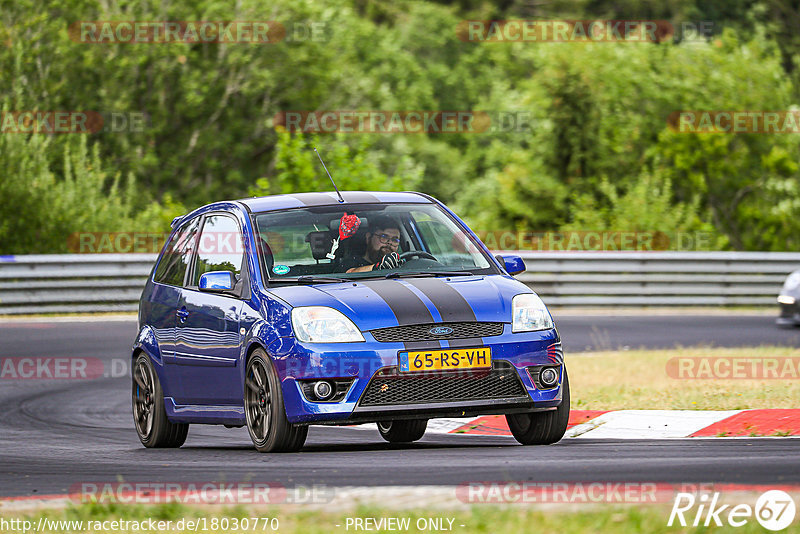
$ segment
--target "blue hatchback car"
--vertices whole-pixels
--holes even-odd
[[[531,289],[512,277],[525,269],[519,256],[495,256],[451,210],[430,196],[411,192],[346,192],[293,194],[213,203],[177,219],[143,291],[139,311],[139,331],[133,349],[132,407],[136,431],[145,447],[179,447],[184,443],[190,424],[220,424],[230,427],[246,426],[256,448],[263,452],[294,451],[303,447],[310,424],[343,425],[374,421],[387,442],[411,442],[422,438],[429,418],[505,414],[513,435],[521,444],[550,444],[563,438],[569,417],[569,385],[558,333],[547,307]]]

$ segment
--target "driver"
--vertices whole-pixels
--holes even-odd
[[[406,261],[399,257],[398,251],[400,242],[400,225],[392,218],[385,216],[377,216],[370,219],[370,228],[365,237],[366,241],[366,251],[363,256],[355,255],[344,258],[341,264],[346,273],[371,271],[377,269],[391,269],[401,266]]]

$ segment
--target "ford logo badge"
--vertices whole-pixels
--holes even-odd
[[[453,329],[449,327],[445,327],[439,326],[441,327],[435,327],[429,330],[429,333],[433,335],[440,336],[447,335],[453,332]]]

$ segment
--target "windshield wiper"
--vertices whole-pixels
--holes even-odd
[[[466,271],[412,271],[410,272],[395,272],[389,273],[383,277],[389,279],[401,278],[420,277],[456,276],[471,276],[473,273]]]
[[[353,280],[345,278],[327,277],[303,276],[295,278],[288,278],[270,279],[269,282],[306,284],[350,282]]]

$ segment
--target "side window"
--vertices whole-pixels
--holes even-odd
[[[212,215],[206,218],[198,243],[198,251],[192,285],[197,286],[201,275],[207,272],[218,271],[228,271],[233,273],[239,281],[244,258],[244,250],[241,233],[237,222],[233,217],[222,215]]]
[[[154,275],[154,281],[159,283],[176,286],[183,286],[184,277],[196,243],[199,222],[199,218],[195,218],[178,230],[165,248]]]

